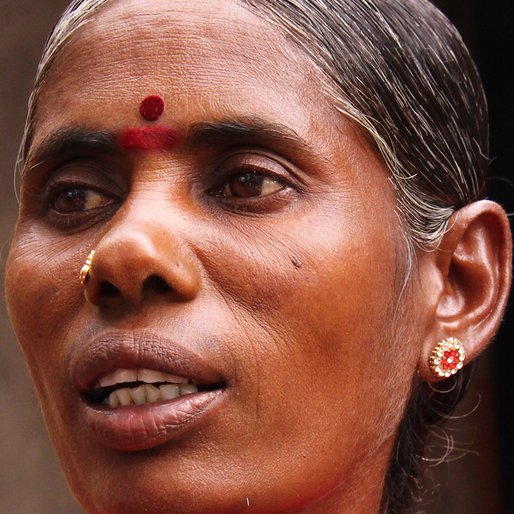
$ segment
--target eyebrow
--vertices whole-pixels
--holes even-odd
[[[258,117],[243,117],[243,118],[224,120],[217,122],[203,122],[195,124],[190,128],[186,140],[187,144],[193,149],[207,142],[225,141],[247,139],[274,143],[289,148],[294,148],[300,151],[311,153],[316,153],[312,147],[295,131],[286,125],[274,122]]]
[[[256,116],[242,117],[224,120],[217,122],[203,122],[192,125],[186,139],[192,150],[202,145],[219,143],[223,144],[243,142],[268,145],[270,149],[275,150],[294,162],[301,168],[307,168],[311,170],[328,166],[332,166],[331,158],[325,153],[324,149],[312,144],[305,139],[296,131],[287,125]]]
[[[102,153],[112,153],[119,150],[117,142],[117,135],[108,131],[93,131],[82,128],[74,127],[57,130],[39,144],[34,151],[29,153],[26,166],[22,174],[23,175],[47,160],[58,155],[88,150]]]
[[[242,117],[218,121],[197,123],[191,126],[180,145],[192,150],[208,144],[235,142],[243,140],[256,141],[275,145],[280,149],[308,155],[312,158],[319,158],[316,151],[295,131],[286,125],[274,122],[258,117]],[[27,164],[31,164],[23,173],[37,166],[46,160],[58,155],[80,151],[89,151],[101,153],[115,153],[123,150],[119,144],[119,133],[108,131],[95,131],[77,127],[72,127],[58,130],[41,142],[29,157]]]

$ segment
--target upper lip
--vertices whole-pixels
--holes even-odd
[[[77,349],[72,356],[70,366],[72,382],[80,392],[86,392],[92,389],[99,377],[117,368],[133,369],[138,368],[148,368],[188,378],[198,384],[205,384],[226,383],[224,375],[204,358],[191,349],[177,342],[148,331],[110,331],[102,334],[94,338],[87,344]]]

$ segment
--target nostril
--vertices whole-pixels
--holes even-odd
[[[100,284],[100,288],[99,292],[101,297],[108,298],[113,298],[117,297],[121,295],[120,290],[115,286],[109,282],[105,281],[104,281]]]
[[[161,277],[157,275],[151,275],[144,280],[143,287],[143,291],[146,292],[164,293],[168,293],[172,291],[172,289],[166,281]]]

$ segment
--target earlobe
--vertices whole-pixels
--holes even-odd
[[[431,354],[438,344],[449,338],[455,338],[461,341],[464,347],[466,356],[464,364],[468,364],[490,343],[497,331],[505,310],[511,283],[512,253],[512,241],[508,219],[504,211],[498,204],[488,201],[479,201],[462,208],[451,218],[448,230],[431,260],[431,276],[437,275],[437,281],[440,286],[432,313],[431,327],[424,342],[419,367],[419,373],[425,380],[434,381],[444,378],[433,372],[431,364]]]

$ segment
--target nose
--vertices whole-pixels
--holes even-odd
[[[135,307],[150,297],[177,302],[187,302],[196,297],[201,287],[201,272],[199,264],[190,248],[159,221],[149,220],[135,224],[129,222],[122,228],[113,229],[103,237],[96,248],[85,289],[86,300],[99,307],[110,307],[125,304]]]

